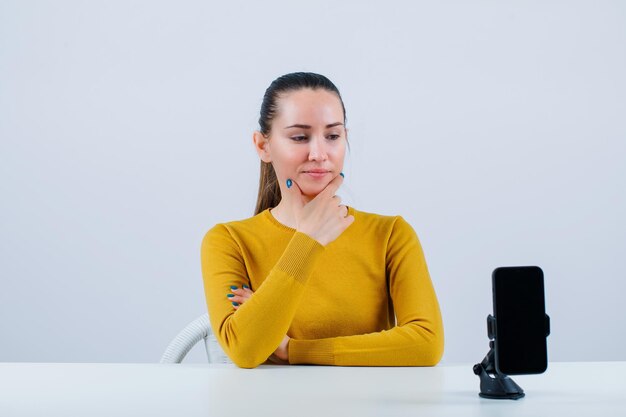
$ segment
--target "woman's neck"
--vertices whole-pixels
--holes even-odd
[[[286,226],[291,228],[296,229],[295,219],[292,215],[291,210],[287,210],[285,207],[281,207],[280,202],[279,205],[271,209],[270,208],[270,212],[277,221],[282,224]]]
[[[270,210],[270,212],[274,217],[277,220],[284,225],[294,229],[296,229],[296,220],[293,214],[293,210],[285,199],[281,199],[278,205]],[[302,195],[301,197],[303,200],[304,204],[307,204],[315,198],[315,196]]]

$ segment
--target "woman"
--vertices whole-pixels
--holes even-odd
[[[207,232],[202,242],[201,255],[205,293],[212,330],[223,349],[238,367],[252,368],[264,363],[360,366],[435,366],[443,354],[443,326],[438,302],[417,235],[411,226],[400,216],[387,216],[364,212],[344,205],[336,194],[344,179],[342,171],[347,140],[345,108],[338,89],[324,76],[312,73],[290,73],[276,79],[265,92],[259,119],[260,130],[253,133],[253,142],[261,160],[260,187],[255,215],[247,219],[218,224]]]

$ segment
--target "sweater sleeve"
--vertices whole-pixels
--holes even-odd
[[[438,302],[425,260],[421,245],[413,228],[400,216],[396,216],[386,248],[386,266],[389,289],[397,320],[396,326],[391,329],[373,333],[312,340],[300,340],[290,339],[288,347],[290,364],[310,364],[352,366],[434,366],[439,362],[443,354],[444,341],[442,320]]]
[[[307,281],[325,247],[307,234],[296,231],[279,259],[264,281],[255,291],[254,295],[236,311],[227,297],[233,284],[241,288],[243,284],[250,285],[242,251],[238,243],[224,224],[217,224],[205,234],[201,247],[201,262],[205,294],[211,326],[218,342],[226,353],[237,366],[244,368],[252,368],[264,363],[276,349],[286,334],[300,302]]]

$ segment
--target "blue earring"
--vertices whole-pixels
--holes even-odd
[[[292,185],[292,181],[291,179],[287,179],[286,183],[288,188],[290,188]]]

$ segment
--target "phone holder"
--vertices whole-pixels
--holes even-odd
[[[490,350],[481,363],[474,365],[473,370],[474,374],[480,377],[480,391],[479,396],[483,398],[496,399],[509,399],[516,400],[525,396],[523,389],[518,385],[508,376],[497,371],[495,364],[495,349],[494,345],[495,333],[495,317],[490,314],[487,318],[487,324]],[[546,314],[546,337],[550,332],[550,327],[549,316]]]

